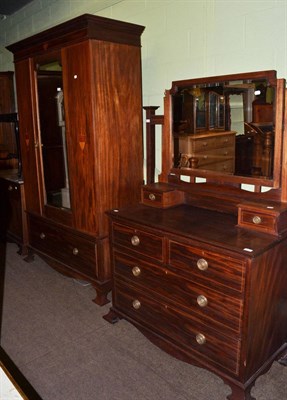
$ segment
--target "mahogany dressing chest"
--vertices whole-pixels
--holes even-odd
[[[147,107],[147,135],[148,149],[153,152],[155,124],[163,124],[162,149],[162,171],[158,182],[153,182],[154,161],[148,175],[150,182],[142,187],[140,204],[110,211],[110,239],[113,262],[113,304],[105,319],[113,323],[124,317],[131,322],[155,344],[168,353],[184,361],[207,369],[219,375],[231,388],[230,400],[254,399],[251,390],[257,377],[267,371],[273,362],[287,351],[287,242],[286,131],[284,121],[285,80],[277,79],[275,70],[257,72],[173,82],[171,90],[166,90],[164,102],[164,116],[155,116],[156,107]],[[240,159],[234,160],[233,168],[225,171],[206,167],[197,162],[201,152],[188,154],[182,146],[181,139],[192,140],[204,131],[204,147],[210,146],[208,156],[217,158],[219,145],[208,143],[215,132],[233,132],[233,154],[239,156],[238,145],[242,149],[242,137],[249,146],[244,151],[249,154],[248,171]],[[261,103],[264,110],[267,101],[272,110],[271,117],[257,111]],[[262,118],[253,122],[253,107]],[[182,166],[182,159],[187,155],[188,163]],[[232,112],[240,104],[240,114]],[[259,87],[265,88],[265,96],[260,92]]]

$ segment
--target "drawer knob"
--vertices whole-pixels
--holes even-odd
[[[201,333],[200,333],[196,335],[196,340],[198,344],[202,345],[206,343],[206,337]]]
[[[140,240],[138,236],[134,235],[135,236],[132,236],[131,240],[131,244],[134,246],[138,246],[140,244]]]
[[[138,266],[134,266],[132,269],[132,272],[134,276],[139,276],[141,274],[141,270]]]
[[[42,232],[40,233],[40,237],[42,240],[45,239],[46,235]]]
[[[134,309],[138,310],[141,306],[141,305],[140,301],[136,299],[136,300],[133,301],[132,305]]]
[[[207,298],[203,295],[199,295],[197,298],[197,302],[200,307],[206,307],[208,303],[208,302]]]
[[[261,224],[262,220],[260,216],[254,216],[252,219],[253,223],[256,224],[256,225]]]
[[[74,255],[78,255],[79,251],[77,248],[73,248],[73,253]]]
[[[155,201],[156,197],[153,193],[151,193],[149,194],[149,198],[151,201]]]
[[[202,258],[197,261],[197,265],[198,269],[199,269],[203,271],[207,270],[208,268],[208,262],[204,259]]]
[[[13,190],[13,186],[11,185],[8,186],[8,191],[12,191]]]

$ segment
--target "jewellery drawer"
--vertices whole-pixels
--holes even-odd
[[[181,204],[184,202],[184,193],[173,188],[159,191],[151,187],[143,187],[141,193],[141,200],[143,204],[150,206],[162,208],[166,208]]]
[[[207,362],[211,362],[237,374],[240,349],[240,342],[232,337],[222,335],[221,333],[204,324],[194,316],[191,319],[190,315],[166,303],[157,301],[146,293],[125,285],[116,281],[115,286],[114,304],[115,308],[137,323],[146,327],[166,338],[172,340],[177,345],[192,356],[204,357]]]
[[[49,223],[41,219],[30,217],[29,216],[30,232],[30,245],[43,253],[64,263],[73,268],[80,269],[81,271],[89,276],[95,277],[96,273],[96,243],[82,236],[74,234],[74,233],[62,227]]]
[[[176,268],[181,271],[182,276],[188,277],[196,282],[205,286],[210,287],[218,291],[224,290],[227,293],[235,294],[239,295],[243,293],[245,284],[245,264],[243,260],[240,260],[221,253],[220,254],[200,247],[196,247],[191,245],[183,244],[173,241],[169,241],[168,248],[168,261],[171,266]]]
[[[275,235],[279,235],[284,233],[287,229],[287,209],[285,204],[278,204],[267,202],[258,204],[250,202],[246,202],[244,203],[238,204],[238,226],[243,228],[255,230]]]
[[[258,212],[247,211],[243,210],[240,214],[239,219],[239,225],[243,227],[245,226],[246,227],[258,230],[273,233],[277,232],[276,231],[276,218],[275,216],[262,213]]]
[[[115,246],[123,246],[128,249],[133,251],[155,259],[163,262],[163,237],[159,235],[155,235],[140,229],[138,229],[128,226],[115,223],[114,222],[112,232],[112,239]]]
[[[143,291],[149,292],[152,296],[181,308],[196,315],[210,325],[222,330],[222,325],[231,333],[240,334],[243,305],[241,300],[233,298],[224,294],[224,292],[218,293],[209,288],[204,287],[199,285],[195,282],[183,278],[171,269],[138,260],[119,253],[114,253],[115,268],[114,275],[116,279],[124,280],[129,284],[140,286]]]

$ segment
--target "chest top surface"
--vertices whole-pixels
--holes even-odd
[[[178,235],[182,238],[216,246],[249,257],[254,257],[274,246],[282,240],[281,238],[264,233],[251,231],[237,227],[237,217],[233,215],[195,207],[187,205],[181,205],[166,209],[160,209],[138,204],[138,206],[131,207],[109,212],[113,220],[118,222],[139,225],[141,227],[155,229],[160,233]]]

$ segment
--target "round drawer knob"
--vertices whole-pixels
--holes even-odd
[[[155,201],[156,198],[154,194],[152,193],[149,194],[149,198],[151,201]]]
[[[134,266],[132,269],[132,272],[134,276],[139,276],[141,274],[141,270],[138,266]]]
[[[207,306],[208,302],[207,298],[203,295],[199,295],[197,298],[197,302],[200,307],[203,307]]]
[[[13,190],[13,186],[11,185],[8,186],[8,191],[12,191]]]
[[[44,237],[46,237],[44,233],[42,233],[44,232],[40,233],[40,237],[42,240],[46,238]]]
[[[208,268],[208,262],[204,259],[202,258],[197,261],[197,265],[198,269],[199,269],[203,271],[207,270]]]
[[[140,301],[136,299],[136,300],[133,301],[132,305],[134,309],[138,310],[141,306],[141,305]]]
[[[254,216],[252,219],[253,223],[257,225],[257,224],[261,224],[262,220],[260,216]]]
[[[140,240],[138,236],[134,235],[131,239],[131,242],[133,246],[138,246],[140,244]]]
[[[198,344],[202,345],[206,343],[206,337],[201,333],[200,333],[196,335],[196,340]]]
[[[77,248],[73,248],[73,254],[76,255],[80,252],[79,251]]]

